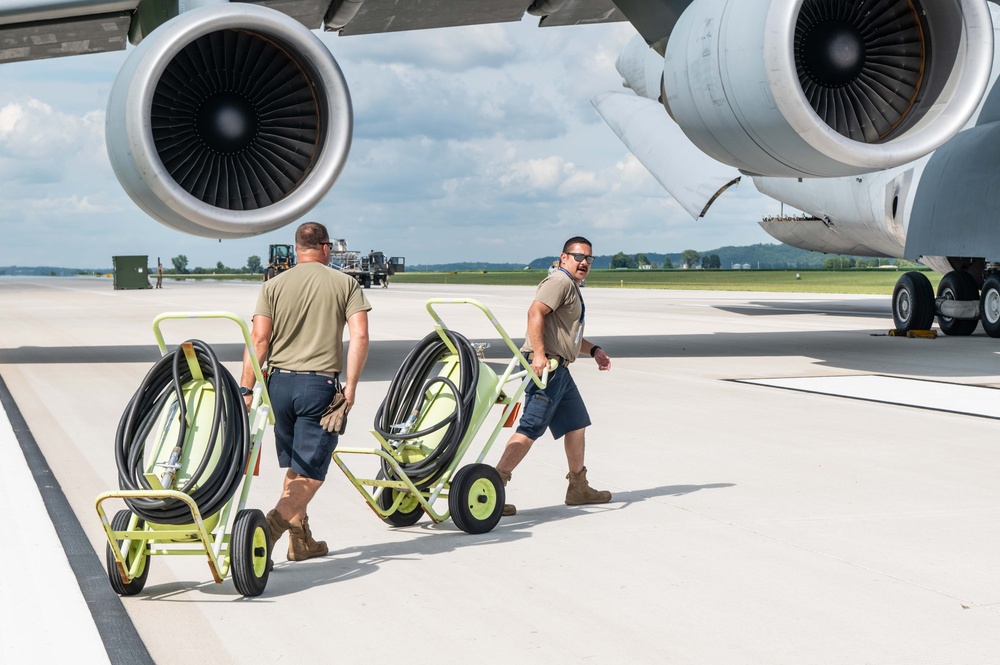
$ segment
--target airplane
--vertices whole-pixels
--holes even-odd
[[[764,229],[782,242],[812,250],[914,259],[945,274],[937,298],[922,272],[904,273],[893,292],[893,316],[898,330],[929,328],[936,314],[946,334],[972,334],[981,319],[988,335],[1000,337],[1000,248],[987,215],[997,208],[993,172],[998,164],[990,135],[1000,114],[1000,93],[991,94],[999,68],[994,45],[998,9],[985,0],[265,0],[250,4],[221,0],[4,0],[0,5],[0,63],[126,49],[126,40],[135,45],[112,86],[106,117],[106,147],[117,178],[132,200],[155,220],[185,232],[212,238],[240,238],[275,230],[301,217],[323,199],[341,172],[350,150],[353,116],[349,90],[336,60],[311,30],[321,29],[345,36],[520,20],[527,13],[538,17],[542,27],[628,20],[640,35],[617,61],[628,91],[610,92],[592,100],[600,113],[639,160],[694,217],[704,216],[715,200],[747,175],[761,192],[810,214],[808,219],[766,219]]]
[[[929,329],[936,315],[943,334],[971,335],[981,321],[987,335],[1000,338],[1000,236],[991,215],[1000,210],[1000,89],[993,87],[1000,72],[1000,56],[994,48],[1000,12],[995,2],[909,0],[693,0],[676,20],[666,39],[641,30],[616,61],[627,90],[597,95],[591,102],[627,147],[694,219],[704,217],[715,200],[747,175],[759,192],[808,214],[764,218],[761,228],[781,242],[810,251],[915,260],[943,274],[936,296],[926,275],[915,270],[901,275],[893,291],[892,312],[897,332]]]

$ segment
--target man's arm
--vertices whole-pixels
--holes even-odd
[[[263,365],[267,357],[273,326],[272,318],[257,314],[253,319],[253,323],[250,335],[255,355],[259,365]],[[244,351],[243,367],[240,385],[251,389],[255,386],[256,380],[248,349]],[[250,394],[245,401],[249,405]]]
[[[360,311],[352,315],[347,321],[350,339],[346,367],[346,376],[343,384],[343,393],[349,407],[353,407],[355,401],[356,389],[360,376],[366,363],[369,349],[368,316],[366,311]]]
[[[598,364],[599,370],[605,371],[610,370],[611,366],[610,358],[603,349],[584,338],[581,343],[581,354],[586,353],[592,356]]]
[[[537,376],[541,376],[548,363],[544,343],[544,318],[553,311],[548,305],[534,299],[528,311],[527,335],[531,344],[533,356],[531,365]]]

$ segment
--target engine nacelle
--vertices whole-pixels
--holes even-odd
[[[329,50],[306,27],[279,12],[251,4],[212,5],[182,13],[148,34],[130,55],[113,85],[107,112],[106,142],[113,168],[124,189],[140,208],[162,223],[193,235],[216,238],[240,238],[275,230],[303,216],[322,200],[341,172],[349,151],[353,126],[352,106],[345,78]]]
[[[993,27],[987,3],[980,0],[693,0],[669,36],[664,62],[664,104],[688,137],[708,155],[751,174],[794,177],[847,176],[904,164],[930,153],[958,133],[974,113],[987,87],[993,58]]]

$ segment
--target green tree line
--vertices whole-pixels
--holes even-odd
[[[200,267],[188,268],[189,261],[186,255],[181,254],[171,259],[172,268],[164,268],[164,274],[260,274],[264,271],[260,257],[256,255],[251,255],[244,266],[240,267],[227,267],[219,260],[214,267],[208,268]]]

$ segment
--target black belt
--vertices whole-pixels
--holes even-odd
[[[556,359],[559,365],[563,367],[567,367],[571,362],[567,359],[557,355],[546,354],[547,358],[552,359]],[[529,363],[533,360],[534,352],[530,351],[524,354],[526,359]]]
[[[270,368],[270,373],[278,373],[289,374],[293,376],[298,375],[313,375],[336,379],[339,377],[339,373],[316,371],[295,371],[278,368]]]

